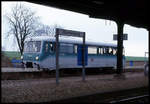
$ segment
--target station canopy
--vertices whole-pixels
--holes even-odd
[[[89,15],[89,17],[96,18],[105,19],[110,20],[117,21],[121,20],[122,21],[126,24],[141,28],[145,28],[149,30],[148,13],[148,0],[51,0],[45,1],[46,0],[42,1],[27,1],[30,2],[40,4],[47,6],[49,6],[62,9],[68,10]]]

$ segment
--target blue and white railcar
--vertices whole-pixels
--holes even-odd
[[[55,58],[55,39],[54,37],[44,36],[41,36],[32,38],[26,40],[24,49],[23,56],[21,56],[22,59],[25,67],[31,67],[41,69],[45,69],[54,70],[56,69]],[[116,68],[117,58],[116,54],[117,50],[117,45],[113,44],[103,43],[90,42],[86,42],[85,45],[87,46],[88,56],[86,68],[103,68],[107,67]],[[70,39],[61,39],[60,37],[59,44],[59,67],[62,68],[80,68],[83,66],[79,66],[77,62],[77,58],[78,50],[77,52],[78,47],[82,45],[82,41]],[[123,55],[123,67],[125,64],[125,58]]]

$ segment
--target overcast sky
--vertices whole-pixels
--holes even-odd
[[[117,27],[115,22],[107,20],[101,19],[89,18],[89,16],[87,15],[82,14],[69,11],[40,5],[35,4],[26,2],[23,2],[23,3],[34,11],[36,11],[36,15],[40,17],[42,23],[49,25],[57,24],[61,26],[66,29],[69,29],[78,31],[82,31],[86,32],[86,41],[106,42],[109,43],[118,43],[115,41],[113,41],[113,34],[116,34],[117,32]],[[128,40],[126,40],[124,41],[125,53],[126,56],[144,56],[144,54],[147,50],[148,52],[148,32],[147,30],[143,28],[139,28],[133,27],[129,25],[125,25],[124,28],[124,33],[127,33],[128,35]],[[4,48],[8,51],[13,51],[18,49],[16,47],[12,47],[13,43],[12,38],[8,39],[4,39],[4,36],[8,29],[8,25],[6,21],[3,17],[3,16],[6,12],[8,13],[10,12],[10,8],[15,5],[16,2],[1,2],[2,10],[2,35],[2,47],[6,47]]]

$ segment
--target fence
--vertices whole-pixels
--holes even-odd
[[[23,67],[21,61],[22,63],[22,60],[12,59],[11,62],[14,68],[15,67]]]

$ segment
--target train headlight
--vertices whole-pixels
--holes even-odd
[[[37,56],[36,59],[37,60],[40,58]]]
[[[21,59],[23,59],[23,56],[21,56]]]

